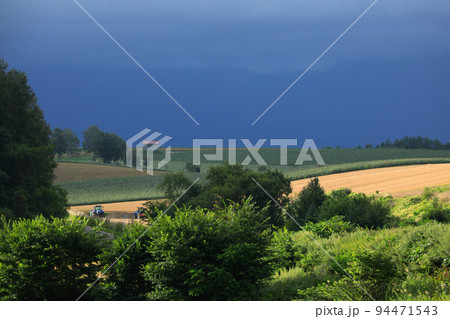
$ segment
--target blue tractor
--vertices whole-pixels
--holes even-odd
[[[90,212],[91,217],[92,215],[96,215],[100,217],[105,217],[105,213],[102,206],[100,205],[96,205]]]

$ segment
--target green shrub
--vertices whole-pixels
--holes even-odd
[[[426,220],[434,220],[440,222],[447,223],[450,219],[450,207],[445,207],[443,203],[440,203],[438,199],[437,198],[433,198],[432,202],[431,209],[424,214],[423,219]]]
[[[118,300],[145,300],[145,294],[152,290],[152,284],[144,278],[142,269],[151,259],[151,255],[148,251],[150,238],[147,227],[140,223],[133,223],[125,228],[121,236],[114,240],[111,247],[103,252],[101,256],[101,262],[105,271],[125,251],[127,252],[114,265],[108,272],[104,283],[99,283],[102,287],[103,299]]]
[[[400,218],[400,225],[416,225],[434,220],[440,222],[445,223],[450,220],[450,205],[440,201],[436,198],[432,192],[425,192],[420,196],[413,196],[397,199],[396,204],[393,208],[393,215]]]
[[[448,269],[444,268],[432,276],[427,275],[420,273],[408,273],[406,280],[401,283],[393,292],[396,300],[421,301],[432,301],[449,300],[450,288],[448,279],[449,275]]]
[[[100,236],[94,231],[86,232],[87,220],[82,218],[64,219],[54,219],[50,221],[39,215],[34,219],[27,220],[21,219],[8,224],[3,218],[4,228],[0,230],[0,299],[5,300],[76,300],[96,278],[100,269],[98,256],[103,244]],[[88,292],[85,298],[94,298]]]
[[[170,204],[170,200],[150,200],[146,202],[143,205],[142,211],[144,212],[145,216],[151,220],[155,220],[160,213],[165,211],[169,208]],[[172,212],[166,212],[171,216]]]
[[[233,165],[225,164],[218,166],[211,166],[208,170],[204,184],[199,185],[195,184],[195,189],[191,189],[177,204],[180,208],[184,203],[187,206],[207,208],[211,209],[217,206],[222,207],[230,202],[239,202],[251,196],[256,208],[261,209],[267,206],[264,211],[269,219],[267,225],[284,226],[285,222],[285,217],[279,206],[272,201],[265,191],[271,195],[280,205],[284,206],[290,201],[288,196],[292,190],[290,183],[280,171],[276,170],[266,170],[262,172],[253,171],[240,165]],[[255,181],[261,185],[263,189],[258,185]]]
[[[198,208],[194,210],[186,208],[177,211],[173,218],[164,215],[149,231],[150,240],[147,251],[151,256],[150,260],[144,265],[144,275],[154,289],[146,295],[149,299],[156,300],[237,300],[250,299],[258,284],[272,275],[272,269],[269,264],[268,247],[270,240],[269,231],[264,223],[265,213],[261,211],[256,211],[249,198],[241,205],[235,204],[213,211]]]
[[[322,283],[315,287],[299,290],[300,299],[307,300],[348,300],[352,301],[363,300],[388,300],[392,292],[392,288],[395,282],[399,280],[400,274],[398,269],[393,259],[383,251],[364,250],[359,252],[353,252],[353,259],[349,264],[346,270],[353,278],[344,275],[340,280],[332,282]]]
[[[314,222],[318,221],[319,210],[326,197],[324,189],[320,186],[318,178],[314,178],[308,183],[298,195],[296,199],[294,199],[288,207],[287,210],[289,214],[297,223],[289,219],[288,220],[287,225],[290,230],[298,230],[299,226],[296,224],[305,225],[308,221]]]
[[[271,258],[270,260],[272,265],[274,269],[278,269],[280,271],[284,269],[289,269],[294,267],[296,263],[296,250],[294,246],[294,242],[292,238],[292,233],[285,228],[276,231],[272,233],[271,242],[269,248]]]
[[[327,238],[334,234],[340,234],[346,232],[352,232],[356,227],[349,222],[344,220],[344,216],[333,216],[331,219],[325,220],[315,223],[310,222],[304,226],[304,229],[309,232],[311,232],[321,237]]]
[[[340,215],[344,216],[346,221],[362,227],[375,228],[383,227],[389,219],[390,215],[390,208],[385,201],[378,199],[373,196],[366,196],[365,194],[361,194],[351,193],[353,194],[342,196],[330,196],[324,201],[320,209],[319,220],[329,219],[334,216]]]
[[[258,300],[269,301],[286,301],[293,300],[298,298],[298,290],[301,290],[316,286],[321,283],[325,282],[328,280],[332,280],[337,276],[325,272],[323,268],[317,267],[313,272],[307,272],[298,267],[286,270],[282,270],[278,273],[270,280],[266,282],[260,287],[258,295]]]

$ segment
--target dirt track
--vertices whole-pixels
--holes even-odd
[[[133,218],[133,214],[137,209],[137,208],[142,206],[145,201],[132,201],[128,202],[123,202],[113,203],[101,204],[104,208],[104,210],[107,214],[108,220],[116,222],[123,222],[126,220],[128,223]],[[85,213],[90,211],[95,205],[84,205],[80,206],[72,206],[68,212],[72,215],[77,215],[81,213],[79,212]]]
[[[319,177],[319,181],[322,187],[327,191],[345,187],[352,189],[352,191],[370,194],[376,193],[377,190],[381,193],[388,193],[393,195],[400,194],[408,195],[407,193],[430,186],[434,186],[450,184],[450,164],[434,164],[392,167],[372,169],[352,172],[328,175]],[[291,184],[294,195],[300,192],[303,187],[307,185],[310,179],[295,180]]]

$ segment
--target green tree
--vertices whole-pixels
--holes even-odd
[[[83,139],[82,146],[85,151],[89,152],[93,152],[95,153],[101,139],[102,132],[96,125],[92,125],[82,132],[83,134]]]
[[[101,237],[94,231],[86,233],[87,219],[78,218],[68,219],[54,219],[50,221],[39,215],[34,219],[22,219],[7,223],[3,217],[3,227],[0,231],[0,300],[74,300],[83,293],[88,286],[95,280],[100,270],[99,257],[102,247]]]
[[[282,206],[287,204],[289,200],[288,196],[292,191],[290,183],[280,171],[266,170],[262,172],[256,172],[244,167],[240,165],[233,165],[225,164],[223,165],[210,167],[206,176],[206,182],[200,187],[192,189],[181,199],[179,206],[183,203],[187,205],[197,206],[207,208],[212,208],[216,206],[223,206],[228,201],[239,202],[251,196],[257,208],[261,209],[267,206],[266,214],[270,224],[277,226],[284,226],[285,219],[282,211],[277,204],[272,201],[265,191],[271,195]],[[265,189],[263,190],[254,182],[256,181]]]
[[[60,157],[67,151],[67,142],[64,134],[62,129],[58,128],[56,128],[52,131],[51,138],[51,142],[54,147],[54,151],[57,156]]]
[[[53,216],[63,216],[67,214],[66,209],[67,205],[66,192],[59,187],[53,185],[55,164],[53,147],[50,138],[51,131],[44,119],[43,113],[37,104],[36,96],[28,84],[26,75],[22,72],[13,69],[8,71],[8,67],[4,60],[0,60],[0,119],[0,178],[0,212],[5,209],[12,211],[15,217],[32,217],[41,212],[46,217]]]
[[[317,222],[319,215],[319,211],[322,204],[325,201],[326,197],[324,189],[320,186],[318,178],[314,178],[309,182],[287,208],[289,214],[297,223],[291,220],[288,220],[287,225],[290,230],[298,230],[299,228],[297,224],[304,225],[308,222]]]
[[[54,151],[59,157],[66,152],[73,155],[80,142],[78,138],[74,132],[69,128],[61,129],[56,127],[51,134],[51,142],[54,147]]]
[[[319,220],[326,220],[338,215],[344,216],[345,220],[362,227],[376,228],[383,227],[386,223],[390,215],[390,207],[384,202],[372,196],[367,196],[364,194],[354,194],[356,193],[347,194],[345,190],[328,197],[323,203],[320,209]]]
[[[95,153],[102,158],[105,163],[109,163],[112,161],[116,162],[120,160],[125,160],[126,145],[124,140],[114,133],[110,133],[102,132],[98,145],[96,147]]]
[[[72,155],[73,154],[74,154],[77,147],[79,146],[80,142],[78,138],[74,132],[69,128],[65,128],[63,131],[63,135],[65,139],[67,147],[67,152]]]
[[[104,283],[100,283],[105,293],[104,299],[119,300],[146,300],[145,294],[152,290],[152,284],[144,278],[143,267],[152,260],[152,256],[148,249],[150,243],[151,237],[147,227],[139,223],[135,223],[126,227],[120,237],[114,240],[110,248],[104,251],[101,256],[101,262],[104,266],[105,271],[112,263],[117,262],[109,271]],[[116,262],[117,257],[127,250],[123,257]]]
[[[177,210],[173,217],[161,214],[157,222],[150,227],[138,224],[128,227],[121,236],[113,242],[112,249],[105,250],[102,259],[105,269],[127,248],[127,253],[111,269],[103,285],[114,300],[141,300],[145,297],[152,300],[237,300],[250,299],[256,287],[273,273],[270,256],[271,252],[268,248],[270,244],[270,231],[265,224],[265,211],[255,209],[250,198],[241,204],[231,204],[223,208],[211,210],[199,208],[184,208]]]
[[[148,250],[152,257],[143,269],[144,276],[152,284],[152,289],[147,295],[149,299],[156,300],[246,300],[251,298],[252,293],[261,282],[271,276],[272,268],[269,263],[269,256],[270,232],[264,224],[265,215],[263,211],[255,208],[248,198],[243,204],[234,204],[212,211],[199,208],[195,209],[184,209],[177,211],[174,217],[164,216],[150,229],[151,235]]]
[[[158,185],[158,189],[164,193],[165,198],[172,202],[176,200],[193,182],[182,173],[180,171],[175,173],[169,173],[165,175],[162,182]]]

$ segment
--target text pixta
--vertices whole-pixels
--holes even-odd
[[[224,139],[193,139],[193,165],[200,165],[201,161],[201,153],[202,147],[211,146],[215,149],[215,154],[203,154],[204,158],[209,161],[224,161]],[[306,139],[303,144],[300,150],[297,158],[295,164],[299,166],[308,161],[314,161],[309,153],[310,150],[318,166],[319,165],[326,165],[316,145],[312,139]],[[263,166],[268,164],[266,162],[259,152],[267,140],[268,139],[259,139],[254,145],[249,139],[241,139],[241,140],[249,154],[245,158],[240,164],[246,166],[252,161],[252,157],[256,162],[256,164]],[[288,165],[287,160],[287,152],[288,146],[298,146],[297,139],[270,139],[270,146],[277,146],[280,150],[280,165]],[[228,139],[228,158],[226,159],[231,166],[237,164],[236,153],[236,139]]]
[[[348,310],[347,308],[337,307],[329,307],[323,306],[325,307],[316,308],[316,317],[329,316],[338,316],[353,317],[358,316],[359,312],[359,308],[348,307]]]

